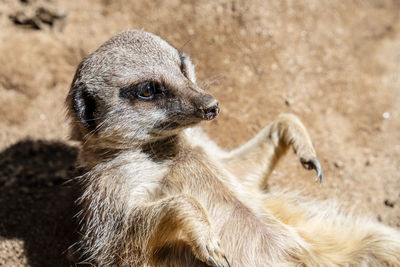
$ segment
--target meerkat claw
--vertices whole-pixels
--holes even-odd
[[[324,175],[321,168],[317,170],[317,174],[316,181],[319,181],[321,184],[323,181]]]
[[[228,259],[226,255],[223,256],[228,265],[228,267],[232,267],[229,260]]]
[[[209,261],[213,267],[227,267],[223,264],[217,264],[213,258],[214,257],[209,257]],[[223,257],[228,265],[226,266],[231,267],[231,265],[227,257],[224,255]]]
[[[312,157],[310,161],[301,160],[301,162],[304,168],[309,169],[307,170],[315,169],[317,173],[317,176],[316,181],[319,181],[321,184],[323,181],[323,177],[324,177],[321,166],[317,158],[316,157]]]
[[[220,267],[220,266],[216,264],[216,263],[212,257],[209,257],[209,261],[212,265],[214,267]]]

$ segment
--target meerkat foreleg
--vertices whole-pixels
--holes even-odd
[[[146,244],[145,249],[145,253],[153,254],[164,245],[178,240],[178,237],[185,236],[195,256],[200,260],[214,267],[230,267],[229,261],[224,254],[221,248],[219,239],[212,229],[205,210],[197,200],[190,196],[186,195],[178,195],[152,203],[137,207],[133,209],[134,227],[134,231],[147,233],[145,240],[142,235],[138,241],[140,247]]]
[[[291,146],[305,168],[310,169],[315,169],[317,172],[317,179],[322,183],[323,175],[322,170],[308,133],[301,121],[295,115],[289,114],[282,114],[274,121],[268,125],[262,130],[252,139],[242,146],[232,151],[225,156],[224,160],[229,170],[235,174],[247,185],[265,189],[267,184],[268,177],[280,159]]]

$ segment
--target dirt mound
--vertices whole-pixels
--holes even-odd
[[[79,1],[3,0],[0,6],[0,201],[0,266],[68,266],[68,254],[66,249],[74,240],[75,225],[71,219],[75,189],[64,182],[75,175],[71,171],[77,147],[67,139],[69,131],[63,103],[75,70],[80,60],[112,35],[127,28],[141,28],[158,34],[189,55],[197,65],[198,80],[221,102],[222,113],[218,119],[203,126],[225,148],[233,148],[251,137],[279,113],[290,112],[297,114],[308,127],[326,175],[325,183],[321,187],[313,182],[314,174],[304,171],[291,152],[274,172],[270,182],[271,190],[286,188],[300,190],[306,195],[321,198],[335,198],[358,213],[373,216],[391,226],[400,227],[400,82],[400,45],[399,24],[400,4],[398,0],[330,1],[326,0],[282,1],[243,0],[157,1]]]

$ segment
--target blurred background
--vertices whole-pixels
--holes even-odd
[[[77,231],[73,216],[76,212],[73,203],[77,191],[73,182],[66,182],[79,174],[73,167],[78,145],[68,140],[69,130],[65,114],[64,101],[76,68],[82,58],[119,31],[131,28],[143,29],[159,35],[190,56],[196,65],[199,83],[221,102],[222,112],[218,119],[204,124],[207,132],[224,148],[230,149],[245,142],[283,111],[297,114],[308,128],[325,173],[325,180],[322,186],[314,182],[315,174],[302,169],[292,151],[281,161],[270,180],[270,190],[296,190],[309,197],[320,199],[335,199],[354,213],[372,217],[394,227],[400,228],[400,16],[400,0],[287,0],[283,1],[263,0],[150,0],[146,1],[112,0],[83,1],[67,0],[0,0],[0,266],[72,266],[73,256],[67,248],[76,240]]]

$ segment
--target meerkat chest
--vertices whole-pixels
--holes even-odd
[[[164,182],[162,190],[164,195],[174,195],[183,194],[190,195],[195,198],[210,212],[217,212],[217,207],[221,207],[228,204],[230,202],[235,202],[236,194],[235,195],[236,187],[231,183],[233,179],[219,166],[214,162],[200,149],[196,148],[184,151],[170,163],[169,171],[164,178]]]
[[[153,201],[174,195],[183,194],[188,194],[196,197],[199,201],[204,202],[213,196],[212,191],[218,188],[220,192],[224,185],[219,182],[218,176],[215,169],[199,151],[193,151],[184,151],[174,158],[160,161],[153,158],[146,154],[139,151],[133,151],[126,153],[120,155],[110,163],[102,167],[102,170],[107,169],[107,174],[104,180],[113,185],[124,196],[128,197],[130,202]]]
[[[258,199],[254,194],[250,194],[236,178],[217,162],[213,160],[205,153],[200,149],[192,149],[183,153],[172,162],[170,164],[169,171],[165,174],[162,190],[162,194],[166,196],[170,195],[185,194],[190,195],[198,200],[208,212],[210,219],[217,227],[222,226],[226,222],[227,214],[234,214],[236,209],[240,212],[245,211],[243,216],[247,216],[250,220],[256,216],[264,210],[261,203],[256,199]]]
[[[144,201],[151,201],[159,198],[162,194],[161,192],[165,177],[168,172],[168,163],[159,163],[152,160],[145,155],[139,152],[130,152],[125,154],[121,155],[110,164],[109,169],[109,173],[107,176],[110,183],[112,183],[113,187],[117,187],[117,191],[120,193],[121,197],[126,197],[131,204]]]
[[[175,191],[183,193],[193,193],[197,191],[204,191],[203,189],[209,185],[215,187],[218,174],[216,169],[201,149],[187,149],[180,152],[169,164],[169,170],[165,178],[166,185],[165,189],[168,191]]]

